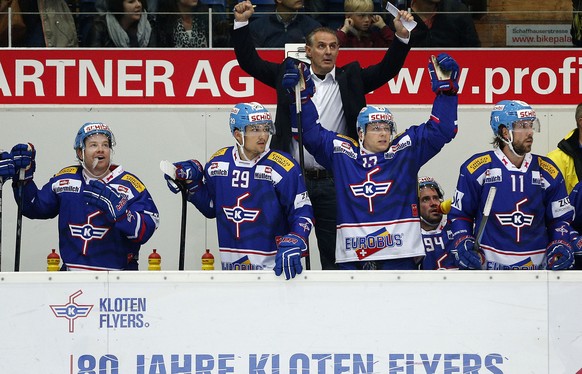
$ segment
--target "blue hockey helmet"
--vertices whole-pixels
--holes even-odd
[[[250,125],[268,125],[270,128],[270,133],[274,135],[275,130],[270,112],[262,105],[256,102],[252,102],[248,103],[240,103],[234,106],[230,113],[229,124],[231,132],[234,136],[234,131],[237,129],[244,133],[247,126]]]
[[[74,143],[74,149],[85,149],[85,142],[86,138],[96,134],[103,134],[108,138],[110,143],[110,147],[112,147],[116,144],[114,136],[108,125],[100,122],[89,122],[82,125],[77,133]]]
[[[522,101],[516,100],[504,100],[497,103],[492,110],[490,124],[493,132],[495,136],[498,136],[500,126],[505,126],[510,131],[519,128],[527,128],[531,127],[535,131],[539,132],[540,128],[539,120],[537,119],[536,114],[532,107],[528,104]]]
[[[418,177],[418,186],[419,196],[420,194],[420,190],[424,188],[432,188],[436,191],[438,195],[441,200],[444,198],[444,192],[440,185],[439,184],[433,177],[428,176]]]
[[[358,115],[356,124],[357,130],[361,130],[363,134],[365,134],[367,125],[373,123],[387,123],[390,127],[390,134],[392,138],[397,132],[396,125],[393,115],[388,108],[384,107],[380,107],[369,105],[362,109]]]

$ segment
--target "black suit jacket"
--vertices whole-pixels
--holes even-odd
[[[366,105],[365,94],[377,89],[397,75],[404,63],[410,47],[396,38],[381,61],[377,64],[364,68],[356,61],[341,67],[336,67],[336,79],[339,86],[347,128],[347,135],[357,140],[356,121],[360,110]],[[232,31],[232,39],[236,56],[241,68],[251,76],[265,84],[276,89],[277,95],[277,105],[275,122],[276,132],[271,142],[271,148],[289,152],[292,137],[291,130],[291,112],[290,107],[291,101],[286,90],[282,86],[282,78],[285,71],[285,62],[277,63],[263,60],[258,54],[252,41],[248,25]]]

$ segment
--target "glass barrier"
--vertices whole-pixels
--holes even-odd
[[[230,34],[233,24],[232,1],[207,0],[206,4],[186,13],[179,13],[173,1],[171,6],[165,4],[170,0],[150,0],[147,7],[153,11],[145,13],[144,21],[139,22],[142,16],[129,13],[105,13],[105,1],[124,5],[122,0],[81,0],[65,2],[42,2],[44,9],[39,9],[36,0],[0,0],[0,47],[103,47],[218,48],[231,47]],[[411,44],[415,47],[569,47],[582,45],[582,9],[577,9],[571,0],[559,0],[554,3],[528,4],[533,10],[528,10],[521,0],[442,0],[449,8],[436,12],[414,11],[414,17],[418,24],[412,35]],[[290,34],[299,17],[306,17],[320,24],[356,37],[369,37],[373,25],[389,28],[393,38],[393,18],[384,8],[386,1],[374,0],[374,13],[362,12],[350,14],[360,16],[360,22],[369,23],[358,30],[357,24],[346,22],[347,13],[343,11],[343,2],[335,0],[322,2],[322,11],[312,12],[317,1],[305,1],[309,7],[297,13],[278,13],[279,18],[275,19],[274,1],[270,0],[257,1],[254,14],[250,19],[251,24],[256,22],[255,32],[261,33],[278,32]],[[400,8],[410,10],[410,0],[390,0]],[[125,36],[122,25],[135,22],[132,32]],[[305,26],[296,39],[287,42],[304,43]],[[474,32],[476,37],[469,41],[459,41],[461,35],[465,38]],[[281,24],[281,17],[295,17],[286,25]],[[257,45],[257,47],[283,47],[268,45]],[[165,7],[172,11],[163,11]],[[382,17],[370,17],[375,14]]]

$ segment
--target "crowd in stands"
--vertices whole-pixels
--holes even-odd
[[[6,35],[8,7],[12,7],[13,27],[11,47],[162,47],[178,48],[233,47],[230,38],[233,22],[232,10],[238,0],[0,0],[0,46],[8,46]],[[394,27],[391,16],[384,8],[388,0],[255,0],[255,12],[250,22],[252,36],[256,46],[262,48],[281,48],[287,43],[303,43],[307,34],[317,27],[324,26],[336,30],[342,47],[368,48],[388,47],[394,38]],[[411,44],[415,46],[442,47],[471,47],[480,45],[478,36],[467,8],[460,0],[409,0],[405,5],[411,10],[420,26],[412,35]],[[389,0],[398,6],[401,0]]]
[[[232,10],[239,0],[0,0],[0,46],[27,47],[140,47],[183,48],[232,47],[231,34],[234,20]],[[392,16],[384,9],[388,1],[401,9],[409,9],[418,25],[411,35],[411,47],[478,47],[482,44],[473,20],[483,18],[484,10],[475,5],[476,0],[258,0],[252,3],[256,7],[251,22],[251,33],[256,46],[260,48],[281,48],[287,43],[303,43],[307,34],[315,28],[322,26],[336,30],[342,47],[355,48],[384,48],[389,46],[395,36]],[[571,33],[573,46],[582,45],[582,24],[579,0],[573,0],[572,27]],[[8,43],[8,9],[11,9],[12,24],[11,43]]]

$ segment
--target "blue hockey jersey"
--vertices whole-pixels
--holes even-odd
[[[313,218],[313,212],[299,165],[291,156],[286,153],[267,150],[255,160],[245,161],[239,155],[237,148],[233,146],[218,150],[205,166],[203,184],[194,194],[189,195],[189,199],[207,218],[216,218],[220,254],[223,270],[233,270],[270,269],[274,268],[277,249],[277,239],[291,232],[296,233],[307,240],[311,230]]]
[[[355,140],[327,130],[320,126],[308,110],[315,110],[306,107],[303,111],[303,140],[307,149],[321,165],[333,172],[337,194],[337,221],[336,262],[371,261],[415,257],[425,255],[421,235],[417,188],[417,177],[419,169],[440,151],[444,145],[453,139],[457,130],[457,112],[458,100],[456,96],[437,95],[435,99],[430,118],[426,123],[411,127],[395,137],[386,153],[369,154],[362,151]]]
[[[109,174],[101,179],[127,198],[128,214],[115,223],[111,223],[102,212],[95,207],[86,203],[83,194],[87,182],[80,166],[69,166],[59,171],[39,190],[32,179],[23,188],[23,215],[32,219],[48,219],[58,216],[59,248],[61,257],[68,270],[122,270],[126,269],[137,270],[137,262],[140,246],[147,242],[159,225],[158,210],[145,186],[136,176],[123,170],[122,166],[111,166]],[[14,188],[15,198],[18,199],[18,189]]]
[[[497,192],[481,241],[481,246],[486,262],[482,268],[493,270],[518,269],[545,269],[545,254],[548,243],[553,240],[561,239],[569,241],[570,225],[573,215],[573,209],[569,202],[563,177],[554,163],[548,157],[527,153],[520,168],[513,165],[500,149],[496,149],[472,156],[461,167],[451,211],[448,216],[451,221],[455,238],[465,235],[475,235],[483,217],[483,209],[490,187],[497,186]]]
[[[455,259],[450,252],[453,247],[453,234],[450,223],[450,222],[445,215],[442,220],[436,228],[432,230],[427,230],[421,229],[422,238],[426,254],[422,262],[421,269],[426,270],[455,269],[458,268],[455,263]]]

